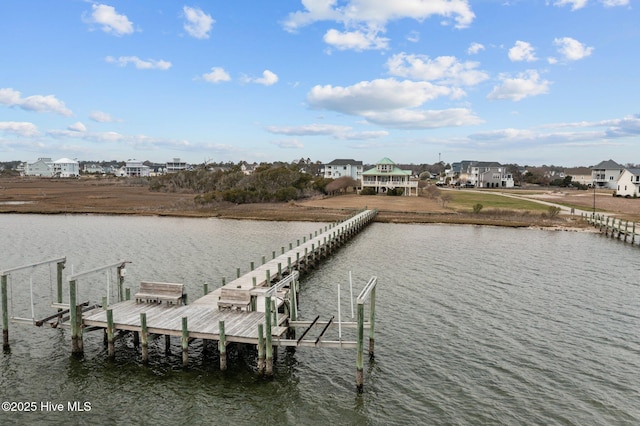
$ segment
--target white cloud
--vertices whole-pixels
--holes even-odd
[[[306,136],[329,135],[334,135],[344,133],[350,131],[351,127],[347,126],[320,124],[309,124],[311,125],[297,126],[269,126],[265,129],[271,133],[292,136]]]
[[[467,50],[467,53],[471,55],[476,54],[483,50],[485,50],[485,46],[480,43],[474,42],[473,41]]]
[[[407,41],[414,43],[417,43],[420,39],[420,33],[416,31],[411,31],[406,37]]]
[[[441,16],[448,20],[453,20],[455,27],[462,28],[469,27],[475,16],[470,7],[468,0],[412,0],[392,1],[370,0],[347,0],[338,5],[338,0],[301,0],[305,10],[290,13],[283,23],[285,30],[294,32],[303,27],[321,21],[333,21],[344,25],[345,31],[332,30],[325,35],[325,41],[331,41],[340,45],[344,49],[354,46],[364,51],[362,46],[366,44],[367,49],[386,49],[388,45],[387,39],[377,37],[377,33],[385,31],[386,24],[390,21],[405,19],[414,19],[420,22],[433,16]],[[360,28],[354,32],[352,28]]]
[[[244,81],[253,83],[260,84],[267,86],[270,86],[278,82],[278,76],[270,70],[264,70],[261,78],[253,78],[245,77]]]
[[[107,122],[116,122],[120,120],[114,118],[109,114],[105,112],[99,111],[94,111],[90,114],[89,118],[93,120],[93,121],[106,123]]]
[[[212,83],[217,83],[221,82],[230,81],[231,79],[230,75],[221,67],[212,67],[211,72],[202,75],[202,78],[206,81]]]
[[[205,13],[199,8],[184,6],[183,10],[186,21],[184,27],[188,34],[199,39],[205,39],[209,38],[209,33],[215,21],[211,16]]]
[[[24,137],[28,137],[37,136],[39,133],[36,126],[32,123],[28,122],[17,122],[12,121],[8,122],[0,122],[0,131],[13,134]]]
[[[101,4],[92,4],[92,15],[88,18],[84,18],[85,22],[101,25],[104,32],[120,36],[130,34],[134,32],[133,24],[128,19],[126,15],[121,15],[116,12],[114,7]]]
[[[299,149],[304,148],[304,144],[299,141],[295,139],[289,139],[285,140],[275,141],[271,143],[281,148],[284,149]]]
[[[554,5],[559,7],[567,5],[571,5],[571,10],[575,11],[584,8],[588,4],[588,0],[555,0]],[[630,0],[598,0],[604,7],[609,7],[626,6],[630,4]]]
[[[329,29],[324,36],[324,42],[340,50],[347,50],[351,49],[355,51],[387,49],[389,40],[388,38],[377,37],[378,32],[371,30],[366,32],[360,31],[351,31],[341,32],[334,29]]]
[[[441,96],[458,96],[458,89],[435,85],[425,81],[415,82],[407,80],[399,81],[392,79],[364,81],[348,87],[332,86],[314,86],[306,97],[311,107],[331,110],[346,114],[361,116],[371,123],[385,126],[405,128],[432,128],[476,124],[482,121],[470,111],[463,108],[443,110],[416,110],[420,106]]]
[[[73,113],[66,107],[64,103],[56,98],[52,95],[34,95],[24,98],[21,97],[21,93],[11,88],[0,89],[0,103],[11,107],[15,106],[27,111],[46,112],[51,112],[66,116],[71,116]]]
[[[476,70],[479,64],[476,62],[459,62],[458,59],[452,56],[443,56],[432,59],[425,55],[417,55],[407,54],[403,52],[395,55],[388,59],[386,65],[389,69],[391,75],[427,81],[437,81],[444,84],[449,84],[469,86],[475,85],[489,78],[488,74],[482,71]]]
[[[88,129],[86,127],[83,123],[79,122],[77,122],[73,124],[68,126],[67,129],[71,131],[80,132],[84,132]]]
[[[531,62],[536,61],[537,59],[534,52],[535,50],[530,43],[518,40],[513,47],[509,49],[508,56],[511,61],[516,62],[522,61]]]
[[[629,5],[629,0],[600,0],[600,1],[605,7],[609,7],[624,6]]]
[[[417,107],[428,101],[433,100],[441,96],[447,96],[453,93],[452,89],[442,86],[434,85],[428,82],[398,81],[394,79],[378,79],[371,81],[363,81],[354,85],[345,87],[328,85],[322,86],[314,86],[308,94],[307,99],[310,105],[315,108],[327,109],[354,115],[360,115],[372,111],[388,111],[396,109]]]
[[[172,63],[167,61],[161,60],[152,60],[154,59],[143,60],[135,56],[123,56],[116,58],[108,56],[104,59],[109,63],[114,63],[119,66],[124,67],[131,63],[138,69],[152,69],[167,70],[172,67]]]
[[[571,9],[573,10],[577,10],[582,8],[586,6],[588,0],[558,0],[553,4],[556,6],[560,6],[571,5]]]
[[[566,60],[571,61],[579,60],[584,58],[590,56],[594,49],[593,47],[587,47],[580,42],[570,37],[563,37],[554,39],[554,44],[558,47],[558,51]]]
[[[381,125],[386,126],[409,129],[426,129],[448,127],[454,127],[481,124],[483,120],[476,116],[471,110],[464,108],[454,108],[443,110],[418,110],[400,109],[391,111],[375,112],[371,112],[364,114],[365,118],[370,122]]]
[[[546,80],[541,80],[537,71],[533,70],[528,70],[522,73],[519,73],[516,77],[512,77],[508,74],[502,74],[498,77],[501,81],[500,86],[495,86],[493,90],[487,97],[488,99],[507,100],[519,101],[527,97],[549,93],[550,82]]]

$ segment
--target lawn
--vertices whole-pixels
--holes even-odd
[[[457,211],[464,212],[472,211],[474,205],[480,203],[483,207],[483,211],[490,210],[497,210],[501,209],[506,210],[530,211],[543,212],[547,211],[549,207],[539,203],[492,194],[488,192],[484,192],[461,190],[453,190],[445,192],[453,197],[447,206]]]

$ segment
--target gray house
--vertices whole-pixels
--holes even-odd
[[[625,170],[625,168],[621,165],[612,160],[603,161],[592,168],[592,183],[598,188],[613,189],[617,189],[617,181]]]

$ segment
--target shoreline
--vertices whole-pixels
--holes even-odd
[[[515,211],[498,213],[487,211],[477,213],[456,211],[442,206],[438,201],[424,197],[363,196],[352,194],[313,198],[282,203],[235,204],[226,202],[215,202],[202,207],[194,202],[196,194],[155,192],[142,185],[132,185],[129,181],[114,179],[77,179],[72,180],[44,179],[0,178],[0,214],[33,214],[120,215],[248,220],[334,222],[342,220],[355,212],[366,208],[379,210],[374,222],[385,223],[463,224],[467,225],[566,230],[591,228],[577,216],[560,215],[554,218],[548,218],[525,211]]]

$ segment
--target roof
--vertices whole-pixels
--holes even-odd
[[[609,169],[618,170],[624,169],[624,167],[614,161],[610,159],[610,160],[600,162],[600,163],[593,167],[593,169],[605,170]]]
[[[386,157],[382,158],[384,159],[379,160],[376,164],[386,164],[395,165],[395,163],[393,161]]]
[[[66,158],[62,158],[53,162],[53,163],[58,164],[74,164],[72,163],[78,164],[78,162],[77,161]]]
[[[326,164],[329,165],[363,165],[362,161],[358,161],[351,159],[336,159]]]
[[[627,168],[626,170],[630,173],[636,176],[640,176],[640,168]]]

